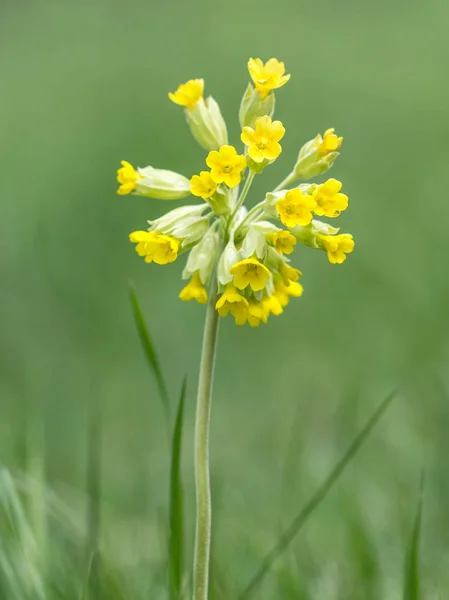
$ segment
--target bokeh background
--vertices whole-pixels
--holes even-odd
[[[295,263],[303,272],[304,295],[264,328],[237,328],[227,319],[221,323],[212,424],[212,463],[215,516],[213,586],[214,598],[236,598],[279,535],[331,469],[375,407],[394,388],[400,393],[367,443],[257,592],[259,598],[368,599],[396,600],[402,597],[403,564],[417,500],[421,470],[426,472],[421,561],[423,598],[449,598],[449,414],[448,397],[449,321],[447,161],[449,153],[448,4],[445,0],[356,2],[350,1],[189,1],[2,1],[0,5],[1,313],[0,443],[2,503],[15,494],[22,525],[18,528],[8,507],[2,518],[2,598],[39,598],[39,556],[45,553],[55,598],[80,598],[85,568],[82,558],[90,500],[86,489],[89,437],[97,444],[100,504],[99,534],[102,560],[129,600],[166,597],[164,531],[168,501],[169,453],[163,410],[136,332],[128,298],[129,282],[134,282],[175,403],[184,374],[188,384],[182,469],[185,490],[187,566],[192,555],[194,502],[192,451],[195,396],[204,308],[178,301],[183,259],[165,268],[146,264],[135,255],[127,234],[177,204],[116,195],[115,172],[121,160],[175,170],[189,176],[203,168],[205,152],[191,139],[181,110],[168,100],[167,93],[189,78],[201,77],[222,108],[234,143],[238,143],[238,106],[248,80],[246,65],[249,56],[284,60],[292,79],[277,95],[276,115],[287,127],[282,156],[255,183],[249,203],[255,202],[289,172],[301,144],[332,126],[345,138],[343,151],[332,171],[350,197],[350,208],[340,219],[341,230],[353,233],[357,249],[341,267],[328,264],[324,254],[305,249],[295,253]],[[92,415],[98,410],[101,417],[92,433]]]

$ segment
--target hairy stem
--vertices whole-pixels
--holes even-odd
[[[200,369],[197,403],[195,437],[195,472],[197,513],[194,561],[194,583],[193,600],[207,600],[210,554],[211,530],[211,500],[209,466],[209,437],[212,389],[218,329],[218,314],[215,308],[217,297],[216,289],[217,285],[215,275],[210,288],[210,297],[206,313]]]

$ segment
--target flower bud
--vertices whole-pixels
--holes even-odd
[[[212,226],[205,234],[199,243],[193,247],[188,256],[187,262],[182,274],[182,279],[188,279],[198,272],[201,280],[203,284],[207,284],[210,278],[216,263],[219,245],[219,236]]]
[[[266,253],[267,249],[267,242],[265,234],[261,231],[253,227],[250,227],[243,241],[241,251],[243,258],[247,258],[256,255],[258,258],[263,259]]]
[[[181,175],[172,171],[154,168],[150,166],[137,169],[137,178],[135,184],[135,194],[137,195],[166,200],[179,199],[183,198],[189,195],[190,191],[190,183],[188,179]]]
[[[261,94],[249,83],[241,102],[239,113],[239,117],[241,128],[246,126],[253,127],[257,118],[266,115],[272,117],[275,106],[275,96],[272,91],[263,99],[261,98]]]
[[[229,283],[233,280],[233,276],[230,272],[231,267],[241,259],[240,255],[236,248],[234,243],[232,239],[231,239],[226,246],[220,257],[217,270],[217,277],[220,284],[225,285]]]
[[[338,151],[341,146],[343,139],[342,137],[337,137],[334,133],[334,129],[330,129],[325,132],[323,137],[319,133],[316,137],[305,144],[300,151],[293,172],[296,179],[308,179],[322,174],[332,167],[333,163],[339,155]]]
[[[222,146],[228,144],[228,138],[226,124],[221,113],[218,103],[210,96],[205,100],[201,97],[192,108],[185,108],[186,119],[193,136],[201,146],[207,150],[217,150]]]
[[[297,226],[290,230],[299,242],[306,246],[314,248],[320,248],[319,235],[334,235],[338,233],[339,229],[332,226],[327,223],[314,219],[308,226]]]
[[[158,219],[148,222],[151,226],[150,231],[159,231],[167,235],[183,240],[182,247],[190,245],[196,242],[204,236],[209,226],[210,214],[201,216],[207,207],[206,203],[199,205],[180,207],[170,211]]]

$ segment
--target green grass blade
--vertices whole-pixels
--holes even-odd
[[[310,515],[324,499],[347,465],[356,454],[359,449],[363,444],[367,437],[396,395],[396,392],[391,392],[383,401],[372,415],[339,462],[335,466],[327,478],[292,522],[285,530],[262,562],[260,567],[238,598],[238,600],[243,600],[249,597],[260,583],[278,557],[284,552],[305,523]]]
[[[186,390],[186,378],[184,378],[181,391],[173,433],[172,442],[171,468],[170,477],[170,502],[169,525],[169,578],[170,600],[179,600],[181,594],[183,565],[184,537],[183,512],[183,494],[181,476],[181,462],[182,440],[184,409]]]
[[[147,326],[134,288],[130,285],[129,296],[134,318],[140,339],[147,361],[151,368],[154,374],[158,388],[160,396],[168,422],[170,424],[170,417],[169,398],[167,388],[157,354]]]
[[[414,524],[405,563],[404,574],[404,587],[403,600],[418,600],[421,598],[420,589],[419,562],[419,549],[420,545],[421,529],[423,502],[424,480],[424,475],[421,476],[420,492],[415,515]]]

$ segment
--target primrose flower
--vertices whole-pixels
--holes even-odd
[[[333,177],[317,185],[312,178],[321,175],[331,168],[339,154],[343,139],[331,128],[302,145],[293,168],[277,187],[269,189],[253,202],[251,186],[267,165],[280,157],[282,152],[281,142],[285,134],[284,124],[274,119],[275,101],[274,91],[286,84],[290,77],[285,71],[284,63],[272,58],[265,63],[258,57],[247,62],[251,80],[244,92],[239,111],[241,150],[229,144],[227,125],[218,103],[212,96],[204,97],[204,79],[192,79],[180,85],[176,91],[168,93],[170,100],[182,107],[191,134],[204,150],[206,167],[200,168],[188,178],[176,172],[152,167],[137,168],[123,160],[117,174],[119,196],[129,194],[165,200],[177,200],[192,195],[202,199],[201,203],[181,205],[148,222],[150,229],[134,231],[129,236],[137,253],[146,263],[167,264],[173,262],[181,255],[187,256],[181,278],[186,281],[178,296],[181,300],[209,304],[222,317],[231,314],[237,325],[257,326],[282,313],[292,297],[301,297],[304,288],[299,281],[302,274],[294,265],[293,259],[299,248],[310,248],[325,251],[331,264],[341,264],[355,247],[351,234],[339,234],[339,229],[317,218],[335,219],[348,208],[348,198],[342,191],[342,183]]]
[[[315,214],[319,216],[334,217],[338,217],[348,206],[348,198],[345,194],[339,193],[342,187],[342,183],[334,179],[330,179],[324,183],[318,186],[314,192],[313,196],[317,204],[316,208],[314,210]]]
[[[335,128],[331,128],[326,130],[320,143],[318,147],[318,156],[325,156],[331,152],[335,152],[339,150],[341,146],[343,141],[343,137],[338,137],[335,133]]]
[[[294,250],[297,241],[294,235],[292,235],[289,231],[283,230],[282,230],[267,234],[267,240],[272,244],[276,251],[282,254],[291,254]]]
[[[202,282],[200,278],[199,272],[198,271],[193,274],[191,281],[180,291],[179,298],[184,301],[196,300],[199,304],[206,304],[208,300],[208,296],[207,291]]]
[[[174,103],[185,107],[189,109],[193,109],[197,102],[203,97],[204,85],[204,79],[194,79],[180,85],[174,93],[170,92],[168,95],[170,99]]]
[[[326,235],[318,235],[318,238],[322,245],[322,247],[327,253],[328,260],[332,264],[342,264],[346,259],[346,255],[353,251],[355,245],[352,234],[347,234],[334,235],[336,236]]]
[[[206,159],[206,165],[211,168],[210,176],[216,184],[224,183],[231,188],[236,187],[240,183],[242,176],[242,172],[246,166],[246,160],[245,156],[237,154],[236,149],[232,146],[225,145],[221,147],[219,151],[211,151]]]
[[[255,129],[247,126],[242,129],[241,140],[248,148],[248,156],[257,163],[263,162],[264,160],[273,161],[280,155],[282,148],[279,142],[283,137],[285,133],[285,129],[280,121],[272,121],[271,117],[267,116],[257,117],[255,124]]]
[[[316,200],[311,196],[303,192],[302,190],[295,188],[295,189],[288,191],[285,196],[276,202],[276,208],[281,222],[287,227],[292,228],[298,225],[306,226],[312,221],[312,213],[316,207]]]
[[[250,58],[248,62],[248,67],[249,73],[262,99],[266,98],[271,91],[279,88],[289,81],[291,75],[285,75],[285,64],[274,58],[269,59],[264,65],[262,60],[258,58],[256,59]]]
[[[236,287],[243,290],[249,285],[253,291],[259,291],[265,288],[267,280],[272,276],[268,268],[255,258],[248,258],[234,264],[230,269],[230,274],[234,276],[233,280]]]
[[[210,198],[215,194],[217,189],[217,185],[211,175],[209,171],[201,171],[199,175],[195,175],[191,177],[190,183],[191,185],[190,190],[193,195],[198,196],[204,199]]]

